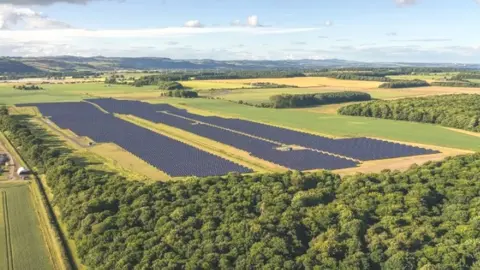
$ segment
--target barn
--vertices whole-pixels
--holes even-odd
[[[29,175],[31,173],[30,170],[27,169],[23,167],[19,167],[21,168],[18,168],[17,173],[18,176],[25,177]]]

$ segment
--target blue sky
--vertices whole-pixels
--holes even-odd
[[[352,60],[378,62],[407,61],[412,62],[447,62],[480,63],[480,35],[476,34],[480,26],[480,1],[474,0],[282,0],[128,0],[121,1],[80,0],[0,0],[0,55],[19,56],[23,55],[36,56],[65,54],[85,56],[99,55],[112,56],[150,56],[175,58],[248,59],[314,59],[337,58]]]

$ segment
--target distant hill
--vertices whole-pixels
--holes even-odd
[[[9,73],[32,73],[39,72],[39,70],[32,66],[25,64],[20,61],[18,61],[6,58],[0,58],[0,74]]]
[[[141,57],[137,58],[111,57],[104,57],[100,56],[94,57],[56,56],[54,57],[22,57],[0,58],[0,74],[5,73],[31,73],[40,71],[57,72],[80,71],[99,71],[126,70],[151,70],[174,69],[285,69],[304,69],[327,68],[372,67],[443,67],[475,69],[480,69],[480,65],[449,64],[427,63],[372,63],[352,61],[337,59],[313,60],[286,60],[270,61],[262,60],[258,61],[248,60],[242,60],[220,61],[207,59],[191,60],[177,60],[166,58]]]

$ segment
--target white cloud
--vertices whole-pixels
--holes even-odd
[[[396,0],[394,1],[398,4],[397,5],[401,6],[412,5],[417,3],[417,0]],[[480,1],[480,0],[476,0],[479,1]]]
[[[329,27],[333,26],[333,22],[329,20],[325,21],[324,25],[328,27]]]
[[[58,21],[51,19],[44,15],[29,8],[21,7],[17,7],[12,5],[6,4],[0,4],[0,29],[4,30],[7,29],[55,29],[70,28],[70,26],[66,23]]]
[[[187,21],[184,25],[185,27],[194,28],[202,28],[203,26],[200,22],[199,20],[189,20],[191,21]]]
[[[258,16],[254,15],[247,17],[247,25],[251,27],[257,27],[261,26],[259,22]]]
[[[25,6],[36,5],[40,5],[44,6],[45,5],[49,5],[57,3],[81,4],[86,4],[93,1],[97,1],[95,0],[0,0],[0,4],[6,4],[21,5]]]

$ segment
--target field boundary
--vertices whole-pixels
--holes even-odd
[[[12,247],[10,229],[10,223],[8,209],[8,208],[7,194],[5,190],[1,191],[1,197],[3,218],[5,227],[4,228],[6,248],[7,270],[13,270],[14,268],[14,261]]]
[[[40,225],[46,228],[41,229],[48,251],[52,251],[56,254],[50,254],[52,258],[56,258],[58,262],[52,262],[54,267],[60,263],[63,267],[62,269],[71,270],[78,269],[70,249],[67,243],[66,238],[60,228],[59,222],[48,199],[43,186],[38,177],[37,173],[33,171],[34,180],[32,182],[35,187],[33,196],[40,200],[35,203],[34,204],[37,214],[43,213],[45,215],[42,219],[38,217]],[[12,148],[14,152],[12,153],[18,157],[18,162],[27,165],[28,168],[32,169],[22,157],[5,134],[2,131],[0,138],[4,140],[4,144],[6,148]],[[50,236],[51,241],[45,240],[44,229],[47,231]],[[52,245],[52,248],[47,246]]]

